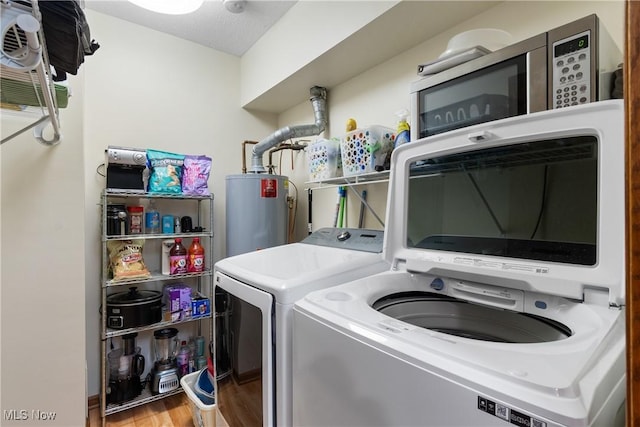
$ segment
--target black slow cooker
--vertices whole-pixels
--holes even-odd
[[[160,322],[162,318],[161,304],[162,292],[151,290],[139,290],[135,287],[131,287],[128,291],[112,294],[107,297],[107,327],[115,329],[121,329],[145,326],[155,323]]]

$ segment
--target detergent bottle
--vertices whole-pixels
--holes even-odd
[[[406,143],[410,142],[410,127],[408,122],[409,112],[405,109],[403,109],[395,113],[398,118],[397,129],[397,133],[395,141],[394,148],[396,148]]]

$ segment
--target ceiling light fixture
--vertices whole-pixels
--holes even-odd
[[[236,13],[241,13],[245,10],[246,0],[223,0],[223,3],[225,7],[229,12]]]
[[[159,13],[176,15],[183,14],[187,14],[195,11],[201,7],[204,0],[128,0],[132,3],[145,9]]]

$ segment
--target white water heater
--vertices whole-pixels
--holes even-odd
[[[231,256],[275,246],[286,244],[288,233],[288,178],[280,175],[262,174],[234,174],[226,177],[226,255]]]

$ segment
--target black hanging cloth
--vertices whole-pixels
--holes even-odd
[[[61,81],[66,79],[66,72],[75,75],[80,66],[84,61],[85,55],[92,55],[100,46],[90,37],[90,29],[85,16],[77,0],[66,0],[62,1],[46,0],[38,3],[42,17],[43,30],[50,61],[55,70],[54,81]]]

